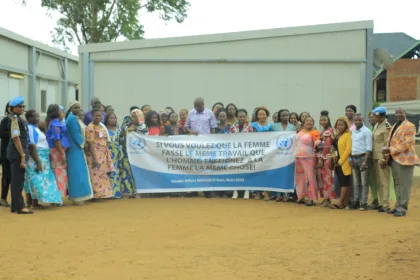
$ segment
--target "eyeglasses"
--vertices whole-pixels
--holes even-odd
[[[16,107],[19,107],[17,108],[25,109],[25,105],[21,105]]]

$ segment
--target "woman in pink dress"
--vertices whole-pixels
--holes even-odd
[[[321,142],[317,146],[317,156],[318,160],[317,169],[317,181],[319,189],[321,195],[324,199],[320,206],[323,207],[327,206],[331,203],[331,199],[335,199],[336,197],[333,182],[333,178],[332,171],[333,167],[332,160],[332,151],[333,131],[329,116],[328,115],[328,111],[322,111],[320,119],[321,137]]]
[[[314,130],[314,119],[308,116],[305,120],[302,128],[298,135],[300,143],[296,157],[296,186],[298,199],[296,203],[302,204],[306,204],[306,206],[313,206],[315,201],[318,197],[318,190],[316,178],[316,171],[317,159],[315,149],[316,145],[320,142],[320,135],[318,131]]]

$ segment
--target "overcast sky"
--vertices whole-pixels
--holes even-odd
[[[146,14],[141,16],[141,22],[145,27],[145,38],[157,38],[204,34],[287,27],[328,23],[364,20],[375,20],[375,32],[404,32],[420,40],[420,29],[417,21],[418,17],[418,0],[393,1],[389,0],[356,0],[352,1],[336,0],[296,0],[292,1],[276,0],[190,0],[191,6],[187,19],[181,24],[174,22],[167,23],[163,22],[154,14]],[[50,33],[59,17],[55,14],[50,18],[46,16],[46,11],[40,7],[40,0],[28,0],[29,5],[25,7],[15,4],[14,0],[0,0],[0,26],[4,28],[29,38],[51,45]],[[77,54],[77,46],[72,49],[73,54]],[[399,4],[404,2],[404,12]]]

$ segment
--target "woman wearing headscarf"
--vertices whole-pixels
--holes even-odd
[[[27,127],[20,116],[23,115],[25,108],[23,97],[16,97],[9,103],[12,113],[8,127],[10,128],[11,140],[9,143],[7,153],[7,157],[10,162],[11,168],[11,212],[19,214],[32,214],[33,212],[26,208],[23,200],[22,193],[24,185],[26,166],[26,161],[28,158],[28,134]]]
[[[123,122],[121,126],[121,129],[126,126],[132,122],[131,116],[131,112],[136,109],[140,109],[140,108],[136,106],[134,106],[130,107],[130,111],[129,109],[130,114],[129,116],[125,116],[123,120]],[[143,105],[142,109],[144,107]],[[145,106],[147,106],[146,104]]]
[[[59,108],[59,121],[65,125],[65,116],[64,107],[60,105]]]
[[[86,142],[85,137],[86,127],[82,119],[78,118],[80,110],[80,104],[77,100],[70,103],[68,116],[66,119],[66,126],[69,140],[71,144],[69,149],[66,150],[68,173],[68,181],[69,199],[71,199],[74,204],[80,204],[87,200],[93,198],[93,193],[85,154]]]
[[[27,205],[30,205],[34,209],[39,209],[44,207],[38,203],[62,204],[63,203],[50,163],[50,151],[46,135],[38,128],[39,118],[39,114],[34,110],[30,110],[26,112],[25,117],[28,122],[29,146],[29,152],[30,156],[27,163],[24,188],[27,195]]]
[[[107,145],[109,137],[106,127],[101,123],[102,117],[102,112],[97,109],[93,109],[92,114],[93,118],[91,123],[88,126],[86,132],[86,140],[89,144],[89,153],[87,158],[94,196],[95,199],[105,199],[114,197],[110,179],[108,175],[114,170],[111,155]]]
[[[122,136],[121,140],[123,153],[124,157],[123,156],[121,175],[121,195],[124,197],[134,198],[138,196],[136,196],[136,188],[132,173],[131,167],[128,159],[128,155],[126,143],[126,136]],[[131,113],[131,122],[123,126],[122,130],[124,134],[130,133],[132,132],[136,132],[140,134],[148,134],[148,129],[144,122],[144,117],[143,112],[139,109],[134,109]]]
[[[11,207],[7,201],[8,194],[11,181],[11,176],[10,163],[7,157],[7,149],[10,139],[10,129],[9,125],[11,114],[11,109],[9,103],[9,101],[6,105],[4,116],[0,124],[1,153],[2,176],[1,195],[0,205],[6,207]]]
[[[51,151],[50,156],[52,168],[54,172],[58,187],[63,198],[67,194],[68,184],[67,170],[66,155],[66,150],[70,147],[70,143],[67,136],[67,129],[65,125],[59,120],[60,112],[60,107],[56,104],[52,104],[47,108],[46,129],[46,134],[48,143]]]

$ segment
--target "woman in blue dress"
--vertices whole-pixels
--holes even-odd
[[[265,107],[258,107],[254,112],[255,121],[251,124],[252,127],[254,132],[269,132],[274,131],[273,124],[268,122],[269,112]],[[264,200],[269,201],[270,199],[270,193],[266,191],[264,193]],[[256,199],[260,199],[261,197],[261,192],[254,192],[255,194],[254,198]]]
[[[51,168],[50,157],[50,151],[46,135],[38,128],[39,118],[39,114],[34,110],[30,110],[26,112],[25,117],[28,122],[29,150],[30,157],[27,161],[24,189],[27,196],[27,205],[34,209],[40,209],[44,207],[38,203],[62,204],[62,200],[60,192],[58,188],[54,174]]]
[[[66,151],[68,171],[69,199],[71,199],[74,204],[81,204],[85,201],[93,198],[93,193],[84,150],[86,145],[85,136],[85,127],[81,121],[77,117],[80,110],[80,103],[77,101],[73,101],[69,107],[70,114],[68,116],[66,123],[68,138],[71,145]]]

